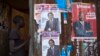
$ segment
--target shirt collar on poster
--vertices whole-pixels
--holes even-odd
[[[80,22],[83,26],[84,22],[84,21],[80,21]]]
[[[50,48],[53,49],[54,49],[54,45],[53,47]]]

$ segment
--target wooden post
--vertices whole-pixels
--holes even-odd
[[[33,48],[33,44],[34,42],[33,41],[34,41],[34,28],[33,27],[35,26],[33,25],[34,22],[33,22],[33,0],[29,0],[29,13],[30,13],[30,17],[29,17],[29,34],[30,34],[30,41],[29,41],[29,56],[33,56],[33,53],[34,53],[34,48]],[[33,26],[33,27],[32,27]]]

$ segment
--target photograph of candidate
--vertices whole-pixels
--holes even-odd
[[[85,21],[85,16],[83,12],[79,12],[79,20],[74,23],[73,24],[74,32],[76,37],[92,37],[93,35],[93,30],[92,32],[90,23]]]
[[[48,15],[48,19],[46,23],[45,30],[46,31],[55,31],[59,33],[60,31],[59,27],[60,28],[59,26],[59,22],[58,18],[54,18],[54,14],[51,12],[49,12]]]
[[[47,51],[47,55],[45,56],[60,56],[59,47],[58,45],[55,45],[55,43],[53,39],[50,39],[49,42],[50,47]]]

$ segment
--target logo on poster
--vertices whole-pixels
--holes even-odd
[[[86,16],[86,19],[96,19],[96,17],[95,12],[88,12]]]
[[[36,5],[36,10],[42,11],[51,10],[57,10],[57,6],[53,5],[52,6],[48,5],[38,5],[37,7]]]

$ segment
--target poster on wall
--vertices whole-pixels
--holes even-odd
[[[59,41],[60,43],[59,38],[59,34],[55,32],[42,32],[42,56],[60,56],[59,50],[60,52],[59,47],[60,44]]]
[[[84,56],[91,56],[89,55],[93,56],[91,55],[98,56],[97,49],[98,49],[97,46],[97,40],[85,40],[81,42],[82,46],[81,45],[82,50],[81,48],[82,52],[81,54]]]
[[[59,10],[60,9],[58,9],[56,4],[35,4],[34,7],[34,18],[38,26],[37,32],[38,34],[37,41],[40,45],[39,44],[40,48],[42,48],[41,52],[40,50],[41,53],[39,53],[43,55],[41,56],[59,56],[59,40],[60,42],[59,38],[61,33],[61,14]],[[55,50],[51,51],[51,48],[49,47],[54,47],[52,48]],[[53,53],[48,53],[51,52]]]
[[[34,9],[34,18],[36,21],[38,25],[38,31],[39,33],[43,31],[54,31],[58,33],[61,33],[61,15],[59,14],[61,14],[59,10],[60,9],[58,9],[56,4],[35,4]]]
[[[71,37],[72,35],[72,40],[75,39],[96,39],[97,38],[96,27],[96,16],[95,9],[95,5],[90,3],[82,3],[78,2],[80,3],[76,2],[78,3],[73,3],[72,6],[72,24],[73,28],[72,33]]]
[[[61,12],[63,17],[62,17],[64,20],[64,24],[67,24],[68,13],[70,12],[70,14],[72,10],[72,6],[73,0],[55,0],[55,4],[56,2],[57,6],[60,10],[60,12]]]
[[[73,0],[66,0],[66,9],[64,13],[62,9],[62,12],[64,20],[64,24],[67,24],[67,20],[69,16],[67,15],[70,13],[72,13],[72,6]]]
[[[72,6],[73,0],[55,0],[55,4],[56,3],[58,8],[63,12],[66,11],[67,12],[71,12],[72,8]]]

